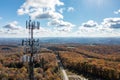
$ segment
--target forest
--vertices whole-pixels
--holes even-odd
[[[75,73],[78,75],[82,75],[90,80],[97,80],[95,79],[104,80],[120,80],[120,46],[116,45],[90,45],[72,44],[42,44],[40,50],[40,51],[34,59],[34,76],[36,80],[62,80],[61,78],[61,74],[59,68],[58,61],[57,63],[56,54],[60,58],[63,65],[65,69]],[[22,56],[25,55],[24,53],[23,55],[23,47],[19,46],[5,46],[1,45],[0,48],[0,80],[2,79],[9,80],[29,80],[28,78],[29,74],[28,76],[29,69],[28,71],[28,62],[23,62],[22,60]],[[29,56],[29,54],[26,54],[27,55]]]
[[[0,51],[1,49],[0,54],[0,80],[4,79],[5,80],[29,80],[28,75],[29,77],[28,72],[29,74],[28,66],[28,62],[23,62],[22,59],[21,59],[24,54],[23,53],[22,47],[12,47],[4,46],[0,46]],[[42,48],[40,54],[39,52],[36,58],[35,56],[34,63],[34,76],[36,80],[61,80],[60,77],[58,66],[55,54],[54,53],[49,51],[46,51],[43,49]],[[16,52],[19,50],[21,52]],[[30,54],[25,54],[28,55]],[[9,50],[6,50],[7,49]]]
[[[92,46],[88,45],[79,45],[81,46],[65,48],[67,49],[63,51],[58,51],[59,57],[61,58],[62,62],[66,68],[73,71],[74,72],[79,73],[77,74],[82,74],[88,78],[90,79],[88,80],[94,80],[98,79],[103,80],[120,80],[120,59],[119,61],[120,55],[120,46],[100,45],[96,45]],[[64,45],[63,47],[65,47]]]

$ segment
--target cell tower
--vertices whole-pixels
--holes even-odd
[[[26,53],[30,54],[29,63],[28,61],[29,67],[28,68],[29,78],[30,80],[34,80],[34,57],[33,59],[34,55],[34,54],[38,53],[39,47],[39,39],[35,40],[34,37],[33,32],[34,34],[34,29],[39,29],[40,27],[40,23],[38,22],[32,21],[30,18],[27,22],[26,20],[26,29],[30,30],[29,31],[29,36],[26,40],[22,40],[22,45],[26,46],[24,48],[25,52],[23,53],[28,54]]]

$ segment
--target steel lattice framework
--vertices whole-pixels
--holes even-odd
[[[32,21],[30,18],[27,22],[26,20],[26,29],[30,30],[29,31],[29,36],[26,40],[22,40],[22,44],[24,47],[24,51],[25,49],[24,53],[27,54],[27,53],[30,54],[30,58],[28,63],[29,65],[28,70],[29,74],[29,78],[30,80],[34,80],[34,57],[33,59],[34,55],[35,54],[39,52],[39,45],[40,47],[39,43],[39,39],[35,40],[34,37],[34,31],[35,29],[39,29],[40,27],[40,23],[38,22]]]

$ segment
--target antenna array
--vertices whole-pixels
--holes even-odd
[[[30,58],[28,59],[30,59],[28,63],[29,65],[28,71],[29,73],[29,78],[30,80],[34,80],[34,57],[33,59],[34,55],[35,54],[39,52],[39,39],[35,40],[34,37],[34,35],[33,34],[35,29],[39,29],[40,27],[40,23],[38,22],[32,21],[30,18],[27,22],[26,20],[26,29],[30,30],[29,31],[29,36],[30,34],[29,38],[25,39],[27,40],[22,40],[22,45],[25,46],[24,49],[25,50],[24,53],[27,54],[27,53],[30,54]]]

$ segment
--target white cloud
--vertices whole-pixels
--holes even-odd
[[[60,8],[59,11],[60,13],[64,13],[62,12],[66,9],[64,8]]]
[[[120,18],[106,18],[102,20],[104,21],[100,23],[102,24],[99,24],[96,22],[92,20],[90,20],[84,23],[80,26],[78,31],[76,31],[76,34],[81,35],[83,38],[83,36],[86,37],[120,37],[120,33],[119,35],[120,31]]]
[[[108,27],[116,29],[120,29],[120,18],[105,18],[103,22],[102,21],[102,25],[105,27]]]
[[[61,9],[57,10],[56,6],[61,6],[65,4],[59,0],[26,0],[26,2],[24,2],[24,4],[20,7],[21,8],[17,10],[19,11],[17,11],[19,15],[23,15],[26,14],[30,16],[31,16],[32,19],[47,19],[51,22],[48,22],[48,25],[52,26],[57,27],[57,31],[65,31],[63,32],[71,31],[74,25],[72,23],[65,21],[61,20],[64,18],[62,14],[65,9],[66,8],[59,8]],[[73,11],[74,9],[73,7],[69,7],[68,10],[69,11]]]
[[[82,23],[82,25],[78,28],[83,32],[102,32],[100,31],[104,32],[102,31],[107,32],[109,32],[110,30],[110,32],[114,29],[120,29],[120,18],[106,18],[102,20],[104,21],[100,23],[102,24],[99,24],[96,22],[92,20],[86,21],[88,22]]]
[[[49,22],[48,23],[49,26],[55,26],[58,27],[54,29],[57,29],[58,31],[69,32],[70,32],[75,25],[69,22],[68,22],[61,20],[53,19],[55,20],[53,20]]]
[[[67,11],[69,12],[73,12],[74,10],[74,8],[72,7],[68,7]]]
[[[114,14],[120,14],[120,9],[116,11],[114,11]]]
[[[40,11],[37,11],[35,12],[30,14],[31,18],[34,19],[63,19],[63,16],[60,14],[56,12],[51,11],[45,12],[42,13],[42,11],[40,15],[39,12]]]
[[[13,22],[6,24],[8,25],[3,26],[4,29],[13,30],[18,30],[23,28],[17,24],[19,23],[17,21],[13,21]]]
[[[11,37],[17,37],[15,38],[24,37],[29,37],[29,30],[24,28],[17,24],[19,23],[17,21],[13,21],[13,22],[7,24],[1,28],[0,29],[0,35],[1,33],[0,37],[8,37],[6,38]],[[51,33],[52,34],[54,33],[50,30],[46,28],[40,27],[40,29],[38,30],[35,29],[34,32],[34,36],[37,37],[49,37]]]
[[[61,33],[66,33],[71,32],[73,28],[71,27],[55,27],[54,30]]]
[[[12,21],[14,22],[11,22],[0,28],[0,35],[1,33],[0,37],[3,37],[1,38],[6,37],[4,38],[15,37],[13,38],[17,37],[15,38],[25,37],[29,37],[29,30],[24,28],[19,25],[17,21]],[[53,31],[47,28],[40,27],[40,29],[38,30],[35,29],[34,32],[34,37],[45,37],[56,36],[57,32],[55,31]]]
[[[73,12],[75,9],[73,7],[70,7],[66,8],[61,8],[60,7],[59,12],[62,13],[65,11],[69,12]]]
[[[72,23],[61,20],[55,19],[54,19],[49,22],[48,23],[49,27],[51,25],[58,27],[71,27],[76,26],[72,24]]]
[[[56,12],[56,6],[60,6],[65,4],[64,3],[58,0],[26,0],[26,2],[20,7],[21,8],[17,10],[19,11],[17,11],[19,15],[27,14],[31,16],[33,19],[38,18],[43,18],[41,19],[48,18],[63,18],[63,17],[60,13]]]
[[[54,19],[49,22],[48,23],[49,26],[54,26],[50,28],[44,27],[40,27],[40,30],[34,30],[34,33],[35,37],[120,37],[120,28],[115,25],[120,25],[120,18],[105,18],[99,25],[96,21],[90,20],[81,24],[81,26],[77,29],[75,30],[77,31],[73,31],[75,27],[74,26],[76,25],[71,24],[73,23],[67,22],[62,20]],[[28,30],[25,29],[18,24],[18,22],[14,21],[13,22],[6,24],[10,26],[5,27],[6,25],[2,28],[0,28],[0,33],[3,38],[3,36],[6,37],[27,37],[28,35]]]
[[[20,26],[17,21],[12,21],[14,22],[11,22],[7,24],[0,28],[0,32],[1,36],[0,37],[23,37],[24,36],[25,37],[27,33],[26,30],[27,32],[27,30]]]
[[[96,22],[92,20],[87,21],[89,22],[83,23],[82,22],[82,26],[87,27],[91,27],[89,28],[94,27],[98,26],[97,22]]]

